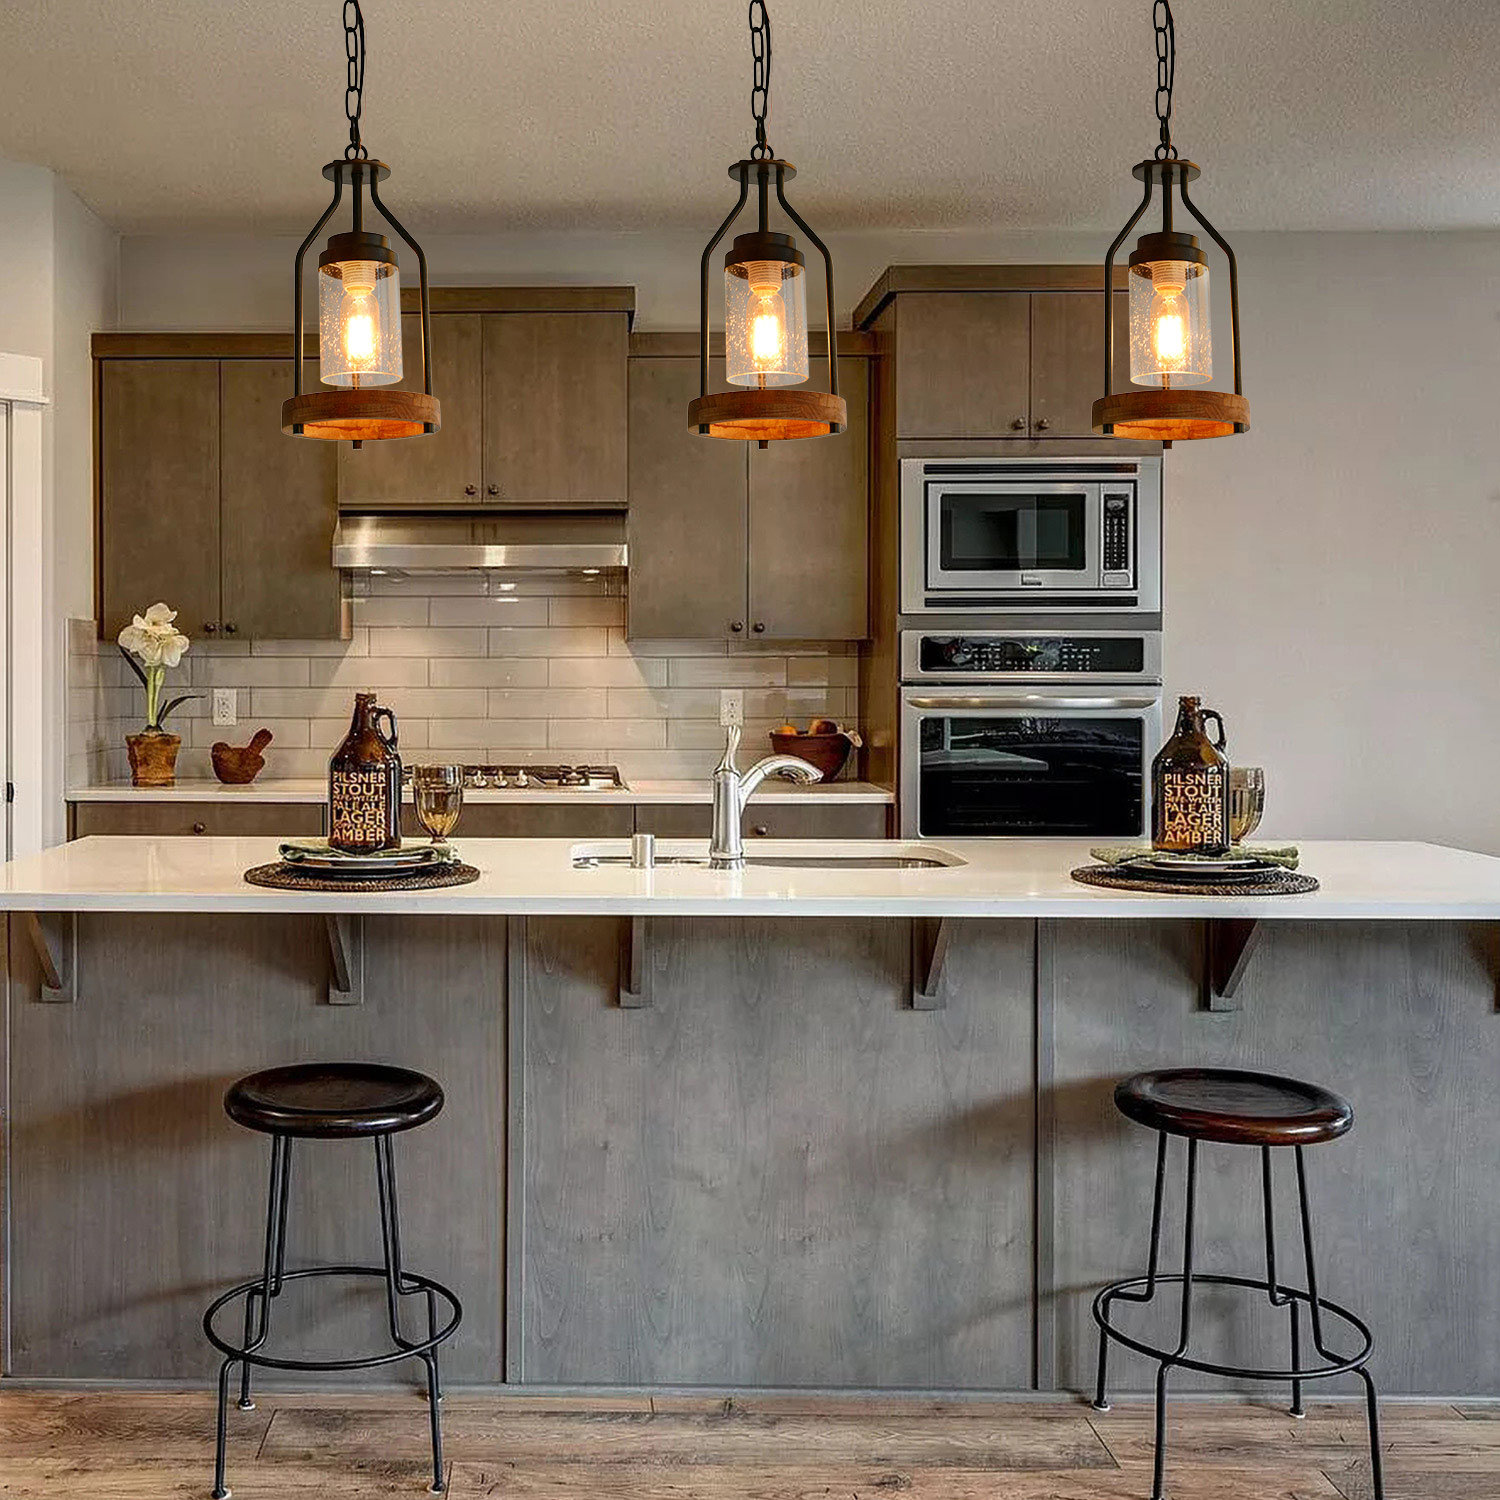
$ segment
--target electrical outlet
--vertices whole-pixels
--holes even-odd
[[[237,722],[237,690],[233,688],[215,688],[212,695],[212,722],[214,726],[234,726]]]
[[[719,720],[721,727],[744,726],[744,695],[742,690],[734,689],[723,689],[720,694],[720,709]]]

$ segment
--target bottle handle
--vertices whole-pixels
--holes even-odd
[[[1205,708],[1200,711],[1200,722],[1206,723],[1209,719],[1214,720],[1217,727],[1217,736],[1210,741],[1216,749],[1222,751],[1226,748],[1227,738],[1223,720],[1218,711]]]
[[[383,707],[377,707],[372,711],[371,720],[377,734],[392,751],[398,749],[398,732],[396,719],[392,711]],[[388,733],[382,731],[380,723],[383,716],[390,729]]]

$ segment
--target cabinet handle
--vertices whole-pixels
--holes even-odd
[[[1012,430],[1017,431],[1024,431],[1027,426],[1026,418],[1019,416],[1012,419],[1011,426]]]
[[[742,633],[744,626],[742,620],[730,621],[729,628],[732,633]]]
[[[206,825],[200,821],[192,824],[192,833],[200,835],[206,833]]]
[[[1049,419],[1044,417],[1038,419],[1035,425],[1037,432],[1043,432],[1048,431],[1051,425]]]
[[[203,633],[206,635],[212,635],[216,633],[218,627],[215,623],[209,622],[205,622],[203,626]]]
[[[464,493],[468,496],[475,496],[478,492],[478,487],[474,484],[465,485]]]
[[[764,622],[756,621],[752,627],[753,632],[759,634],[764,633],[766,628]]]
[[[487,494],[491,496],[498,496],[500,492],[500,488],[498,484],[492,484],[487,485]]]
[[[754,836],[764,837],[768,835],[769,830],[767,825],[753,825],[751,831]]]
[[[237,625],[231,622],[225,624],[223,628],[225,633],[229,635],[234,635],[237,631]]]

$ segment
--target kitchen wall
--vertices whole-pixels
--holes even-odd
[[[724,641],[625,641],[625,585],[619,577],[520,578],[510,588],[490,587],[482,574],[415,578],[373,577],[368,596],[352,600],[353,636],[349,642],[194,642],[182,669],[169,675],[168,692],[199,691],[205,698],[184,706],[179,776],[211,776],[208,746],[220,739],[242,744],[262,724],[275,734],[264,776],[320,776],[348,725],[353,692],[371,688],[398,714],[405,757],[486,762],[617,763],[629,781],[707,778],[723,747],[718,698],[723,687],[743,690],[748,754],[769,752],[768,731],[789,719],[805,728],[812,717],[853,718],[857,657],[844,643],[785,643],[729,648]],[[141,690],[113,645],[94,642],[91,620],[71,626],[68,779],[75,786],[129,775],[122,737],[140,727]],[[231,730],[211,723],[211,692],[214,687],[238,688],[240,723]]]
[[[1237,757],[1269,767],[1268,833],[1308,836],[1423,837],[1500,851],[1500,807],[1490,770],[1500,741],[1500,593],[1493,578],[1500,551],[1500,469],[1494,457],[1494,396],[1500,389],[1500,231],[1424,234],[1234,234],[1243,279],[1244,365],[1254,430],[1242,438],[1181,446],[1167,457],[1167,655],[1169,692],[1200,691],[1226,712]],[[436,238],[430,245],[436,281],[623,282],[638,286],[640,328],[693,327],[700,235],[590,235]],[[282,328],[292,241],[240,237],[222,240],[128,239],[122,247],[122,326]],[[1108,235],[957,232],[833,235],[844,315],[878,272],[891,262],[1094,261]],[[1233,234],[1235,205],[1223,186],[1203,204]],[[1227,359],[1222,306],[1216,319],[1219,361]],[[1225,277],[1215,267],[1215,301],[1222,304]]]

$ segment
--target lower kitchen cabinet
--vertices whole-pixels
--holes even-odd
[[[287,803],[249,802],[231,807],[217,802],[118,801],[88,802],[71,803],[71,836],[114,835],[165,836],[190,835],[240,837],[309,836],[323,833],[324,809],[320,803]]]
[[[628,838],[633,830],[633,804],[573,804],[539,801],[523,803],[469,803],[464,806],[453,840],[460,845],[465,838],[571,838],[575,839]],[[403,807],[402,824],[404,836],[425,837],[410,806]]]
[[[888,807],[882,804],[820,801],[803,804],[757,803],[753,799],[745,813],[744,830],[747,837],[786,839],[880,839],[887,836]],[[708,838],[711,827],[711,806],[707,803],[689,804],[639,804],[636,809],[635,830],[669,838]]]

